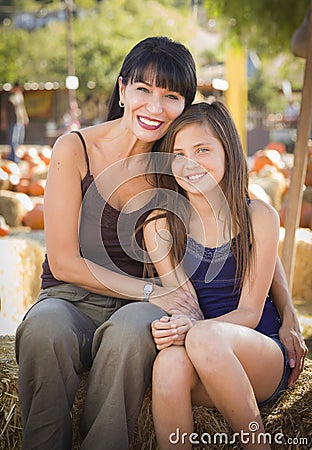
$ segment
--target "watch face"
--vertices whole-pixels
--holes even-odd
[[[146,284],[144,287],[144,292],[147,294],[151,294],[153,291],[153,285],[151,284]]]

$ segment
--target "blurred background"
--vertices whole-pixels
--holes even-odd
[[[57,136],[69,128],[88,125],[105,119],[107,101],[124,56],[134,44],[146,36],[157,35],[167,35],[181,41],[189,47],[197,62],[199,78],[198,92],[206,98],[212,96],[225,98],[236,119],[246,150],[249,156],[272,140],[282,142],[289,153],[293,151],[303,76],[304,60],[291,54],[290,41],[293,33],[302,21],[309,4],[309,0],[302,0],[294,5],[292,0],[271,1],[241,0],[205,0],[62,0],[0,0],[0,99],[16,80],[23,85],[26,105],[30,120],[25,137],[25,144],[51,145]],[[3,130],[0,135],[0,144],[7,144]]]

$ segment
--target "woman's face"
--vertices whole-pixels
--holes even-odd
[[[156,86],[154,81],[148,79],[123,86],[121,77],[119,80],[120,90],[120,98],[124,105],[124,113],[123,118],[129,131],[130,129],[134,135],[140,140],[147,142],[154,142],[164,136],[173,120],[181,114],[185,105],[185,98],[177,92]]]
[[[208,125],[204,124],[195,123],[187,125],[177,133],[174,144],[173,153],[175,156],[172,163],[172,171],[179,185],[189,194],[195,194],[195,195],[208,193],[212,189],[221,182],[224,176],[225,160],[225,154],[223,146],[220,140],[213,135]]]

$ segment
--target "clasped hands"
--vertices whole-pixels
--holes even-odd
[[[156,346],[157,350],[162,350],[172,345],[177,345],[181,346],[184,345],[186,335],[189,329],[195,324],[196,320],[182,314],[175,314],[171,316],[164,316],[157,320],[153,321],[151,325],[152,333]]]

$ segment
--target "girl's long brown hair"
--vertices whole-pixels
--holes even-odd
[[[187,125],[196,123],[208,125],[213,135],[221,141],[225,154],[225,174],[220,186],[227,202],[231,215],[230,231],[232,232],[231,249],[236,261],[236,287],[242,287],[246,274],[250,275],[252,264],[251,243],[253,238],[253,234],[248,205],[248,174],[247,163],[235,124],[227,108],[220,101],[210,104],[202,102],[191,105],[174,121],[160,144],[158,151],[164,153],[160,163],[159,157],[152,160],[153,168],[155,175],[155,186],[159,188],[160,198],[162,191],[170,190],[175,192],[177,197],[176,210],[179,210],[180,219],[172,208],[163,208],[163,213],[153,218],[154,220],[161,216],[166,217],[172,238],[171,259],[174,266],[182,261],[185,249],[185,239],[188,231],[187,226],[190,215],[190,209],[184,204],[181,209],[180,196],[186,197],[186,193],[178,184],[172,175],[171,166],[172,159],[171,155],[174,147],[175,138],[178,132]]]

